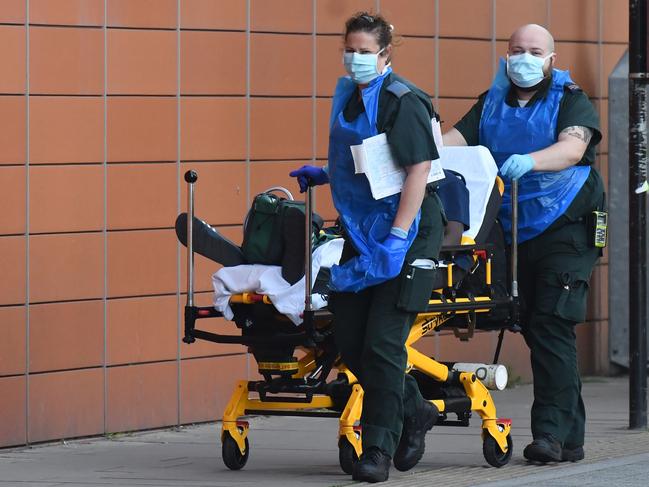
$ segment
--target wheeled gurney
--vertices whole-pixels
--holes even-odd
[[[215,308],[195,306],[193,296],[193,243],[194,187],[198,176],[193,170],[184,174],[188,187],[187,250],[188,268],[187,299],[183,342],[190,344],[197,339],[221,343],[237,343],[247,346],[257,363],[262,380],[238,381],[222,416],[222,458],[228,469],[239,470],[246,464],[250,452],[249,423],[241,418],[249,414],[339,418],[338,444],[340,466],[347,473],[351,473],[354,462],[360,457],[362,432],[359,423],[362,410],[363,391],[353,375],[339,359],[332,336],[332,314],[325,309],[313,310],[311,304],[311,189],[306,193],[305,306],[302,325],[296,326],[276,310],[267,296],[251,293],[232,295],[230,302],[240,334],[222,335],[197,326],[197,321],[223,316]],[[488,389],[473,371],[454,370],[451,364],[441,363],[417,351],[413,345],[421,338],[441,329],[452,329],[458,338],[468,340],[476,329],[501,329],[494,362],[497,362],[504,331],[517,328],[516,266],[512,266],[512,293],[504,292],[491,280],[496,250],[490,243],[442,248],[442,256],[447,262],[440,288],[433,291],[426,311],[418,314],[406,342],[409,369],[405,372],[414,374],[425,398],[434,403],[440,413],[436,425],[467,426],[473,411],[482,419],[483,455],[490,466],[501,467],[509,463],[512,453],[511,420],[497,417],[495,404]],[[464,289],[452,263],[460,255],[469,256],[481,271],[471,276],[474,282],[470,290]],[[516,258],[516,231],[512,236],[512,259]],[[303,353],[298,359],[294,355],[296,349]],[[503,256],[497,265],[504,266]],[[475,286],[476,274],[481,282]]]

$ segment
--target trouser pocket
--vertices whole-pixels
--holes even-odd
[[[436,274],[436,266],[433,262],[432,268],[416,267],[411,264],[407,264],[401,274],[400,290],[397,308],[409,312],[422,312],[427,310],[433,287]]]
[[[589,287],[588,280],[588,276],[579,272],[571,271],[563,271],[551,276],[540,296],[538,296],[537,300],[539,308],[542,312],[556,316],[572,322],[579,323],[585,321],[586,316],[588,291]]]

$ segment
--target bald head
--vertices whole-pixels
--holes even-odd
[[[519,54],[526,52],[535,55],[547,56],[554,51],[554,39],[548,30],[537,24],[527,24],[517,29],[511,36],[509,40],[508,51],[510,55]]]

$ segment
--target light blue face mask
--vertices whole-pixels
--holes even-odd
[[[507,60],[507,73],[511,81],[517,86],[523,88],[528,88],[534,86],[539,83],[544,79],[543,67],[546,61],[553,53],[545,57],[537,57],[525,52],[526,53],[509,56]]]
[[[385,49],[381,49],[378,53],[370,53],[364,54],[352,52],[345,52],[343,56],[343,63],[347,72],[355,83],[360,84],[366,84],[370,82],[381,74],[378,69],[378,55]]]

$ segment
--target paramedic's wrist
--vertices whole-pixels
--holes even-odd
[[[390,231],[390,234],[398,238],[405,240],[408,236],[408,232],[398,227],[393,226]]]

